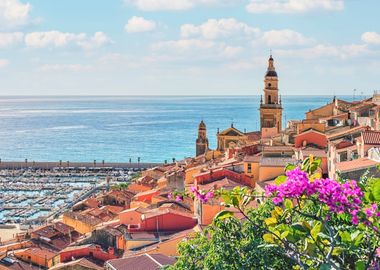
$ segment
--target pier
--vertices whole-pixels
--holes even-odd
[[[113,162],[106,162],[102,161],[98,162],[97,161],[89,162],[73,162],[67,161],[49,162],[27,161],[29,160],[21,161],[0,161],[0,169],[25,169],[29,168],[36,169],[44,169],[49,170],[54,169],[71,170],[79,169],[96,170],[100,170],[111,169],[109,170],[119,169],[135,171],[139,171],[151,168],[162,165],[162,163],[155,163],[127,162],[123,163]]]

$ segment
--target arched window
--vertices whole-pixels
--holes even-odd
[[[271,95],[269,95],[268,98],[268,104],[272,104]]]

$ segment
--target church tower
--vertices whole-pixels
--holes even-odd
[[[264,81],[265,85],[264,92],[264,100],[261,95],[260,108],[260,124],[262,134],[264,129],[266,134],[271,134],[273,135],[280,132],[282,128],[282,110],[281,97],[279,97],[278,82],[277,72],[275,71],[274,62],[271,54],[268,63],[268,68],[265,77]]]
[[[209,148],[209,144],[206,132],[206,126],[202,119],[199,125],[198,130],[198,137],[196,141],[196,156],[198,156],[206,153]]]

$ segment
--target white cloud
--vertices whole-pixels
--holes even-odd
[[[306,37],[300,33],[292,30],[286,29],[282,29],[284,30],[273,30],[265,32],[262,35],[258,40],[258,42],[261,42],[271,47],[285,46],[294,45],[304,45],[312,43],[312,39]]]
[[[209,39],[224,38],[232,36],[252,36],[257,34],[261,31],[259,29],[248,26],[246,23],[240,22],[233,18],[224,18],[218,20],[214,19],[210,19],[206,22],[198,26],[191,24],[186,24],[181,26],[181,35],[183,38],[187,38],[196,36],[200,36],[204,38]]]
[[[144,11],[170,10],[173,11],[184,10],[188,10],[193,8],[197,6],[224,5],[232,4],[235,2],[242,2],[239,0],[124,0],[125,3],[134,5],[137,8]]]
[[[133,16],[133,17],[129,19],[127,24],[125,26],[125,31],[129,33],[146,32],[148,32],[153,30],[156,28],[156,24],[155,22],[151,20],[147,20],[142,17]]]
[[[0,33],[0,48],[4,48],[9,47],[18,43],[22,42],[24,34],[20,32],[13,32],[11,33]]]
[[[252,0],[246,7],[247,11],[251,13],[302,13],[317,10],[337,11],[344,9],[344,0]]]
[[[78,43],[79,46],[86,50],[90,50],[100,48],[106,45],[114,43],[113,42],[105,33],[101,32],[96,32],[93,36],[89,38],[85,38],[84,40],[80,40]]]
[[[24,4],[18,0],[0,0],[0,28],[11,28],[23,25],[27,23],[29,18],[29,14],[31,9],[31,5],[28,3]]]
[[[94,68],[90,65],[74,64],[47,64],[40,66],[38,69],[38,71],[46,72],[63,71],[71,71],[75,72],[88,71],[93,69]]]
[[[243,51],[243,48],[239,46],[229,46],[222,42],[217,42],[208,40],[196,39],[182,39],[178,40],[166,41],[156,43],[152,47],[153,51],[158,52],[170,52],[171,54],[188,55],[199,58],[210,57],[215,57],[230,58],[234,57]]]
[[[103,46],[112,42],[103,32],[96,32],[92,37],[88,37],[87,34],[83,33],[76,34],[74,33],[66,33],[58,31],[50,31],[46,32],[35,32],[29,33],[25,35],[25,43],[27,47],[36,48],[57,47],[55,48],[63,47],[74,44],[86,50],[91,49],[98,48]]]
[[[0,59],[0,68],[3,68],[9,65],[9,60],[5,59]]]
[[[346,59],[350,58],[364,55],[370,53],[366,44],[358,44],[342,45],[340,46],[320,44],[313,47],[299,49],[279,50],[275,50],[275,54],[280,56],[289,57],[298,57],[308,59],[325,58],[329,58],[333,57],[342,59]]]
[[[379,45],[380,43],[380,34],[379,34],[375,32],[364,32],[361,37],[362,41],[368,44],[374,44]]]

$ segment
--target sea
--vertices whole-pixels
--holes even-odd
[[[240,130],[253,131],[259,130],[259,112],[260,96],[37,96],[0,96],[0,160],[5,161],[60,161],[80,161],[91,162],[95,160],[109,162],[136,162],[139,157],[141,162],[159,162],[170,161],[174,158],[178,160],[194,155],[198,124],[202,119],[206,124],[211,149],[216,147],[216,134],[218,129],[223,130],[233,125]],[[333,96],[282,96],[282,102],[284,110],[283,117],[284,127],[288,120],[303,119],[307,111],[331,102]],[[338,97],[352,102],[353,96],[340,96]]]

